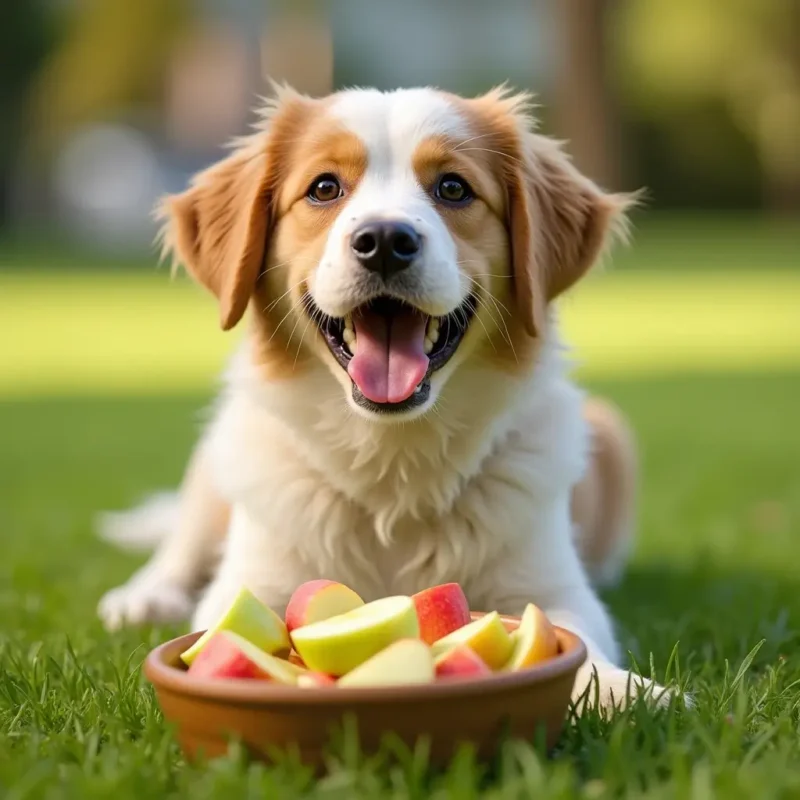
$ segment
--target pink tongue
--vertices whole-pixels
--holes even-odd
[[[366,398],[376,403],[399,403],[410,397],[427,372],[429,361],[423,350],[427,319],[421,314],[405,313],[385,317],[367,309],[362,314],[353,317],[356,339],[356,353],[348,365],[348,373]]]

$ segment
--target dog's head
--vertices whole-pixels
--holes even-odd
[[[449,378],[468,359],[488,359],[505,370],[528,369],[546,329],[548,303],[575,283],[598,258],[611,230],[619,229],[629,197],[605,194],[572,166],[555,142],[535,133],[525,97],[498,90],[470,101],[428,88],[387,93],[358,89],[314,100],[283,89],[264,112],[264,123],[256,133],[237,143],[231,155],[197,176],[188,191],[165,200],[166,242],[195,278],[218,297],[223,329],[234,327],[250,304],[256,329],[256,355],[273,379],[286,378],[320,358],[339,382],[351,405],[368,417],[409,418],[430,409]]]

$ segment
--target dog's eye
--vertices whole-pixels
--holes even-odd
[[[474,195],[467,181],[458,175],[453,173],[449,173],[442,176],[437,183],[435,190],[435,196],[440,200],[446,203],[458,205],[463,204],[472,199]]]
[[[341,186],[338,180],[334,175],[328,174],[324,174],[314,179],[309,187],[307,193],[307,197],[314,202],[319,203],[328,203],[340,198],[343,194]]]

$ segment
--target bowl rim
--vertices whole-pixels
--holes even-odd
[[[448,698],[500,693],[537,684],[546,683],[578,670],[586,662],[587,650],[583,640],[571,631],[555,626],[561,652],[553,658],[524,670],[496,673],[484,678],[456,678],[424,684],[413,684],[376,687],[300,687],[261,681],[238,679],[209,680],[190,677],[186,671],[166,663],[166,656],[182,652],[202,635],[202,631],[175,638],[156,647],[145,657],[144,670],[147,679],[158,689],[201,700],[239,705],[345,705],[352,706],[379,702],[395,704],[417,701],[432,701]],[[503,622],[519,623],[519,617],[502,615]]]

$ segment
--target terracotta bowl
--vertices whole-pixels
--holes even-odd
[[[577,670],[587,658],[583,641],[568,631],[558,628],[560,655],[528,670],[498,674],[478,680],[456,679],[431,684],[381,688],[300,688],[246,680],[210,681],[189,677],[178,656],[201,635],[199,631],[162,644],[148,655],[144,668],[147,677],[153,684],[166,719],[176,727],[179,742],[188,757],[224,755],[232,738],[238,739],[256,759],[268,760],[272,751],[293,747],[305,763],[320,766],[331,731],[349,714],[356,719],[360,745],[367,752],[376,752],[385,733],[391,731],[412,747],[421,736],[429,739],[431,763],[446,764],[460,743],[471,743],[481,757],[492,756],[501,735],[532,739],[543,726],[547,747],[551,749],[561,734]],[[509,631],[517,627],[520,618],[503,617]]]

